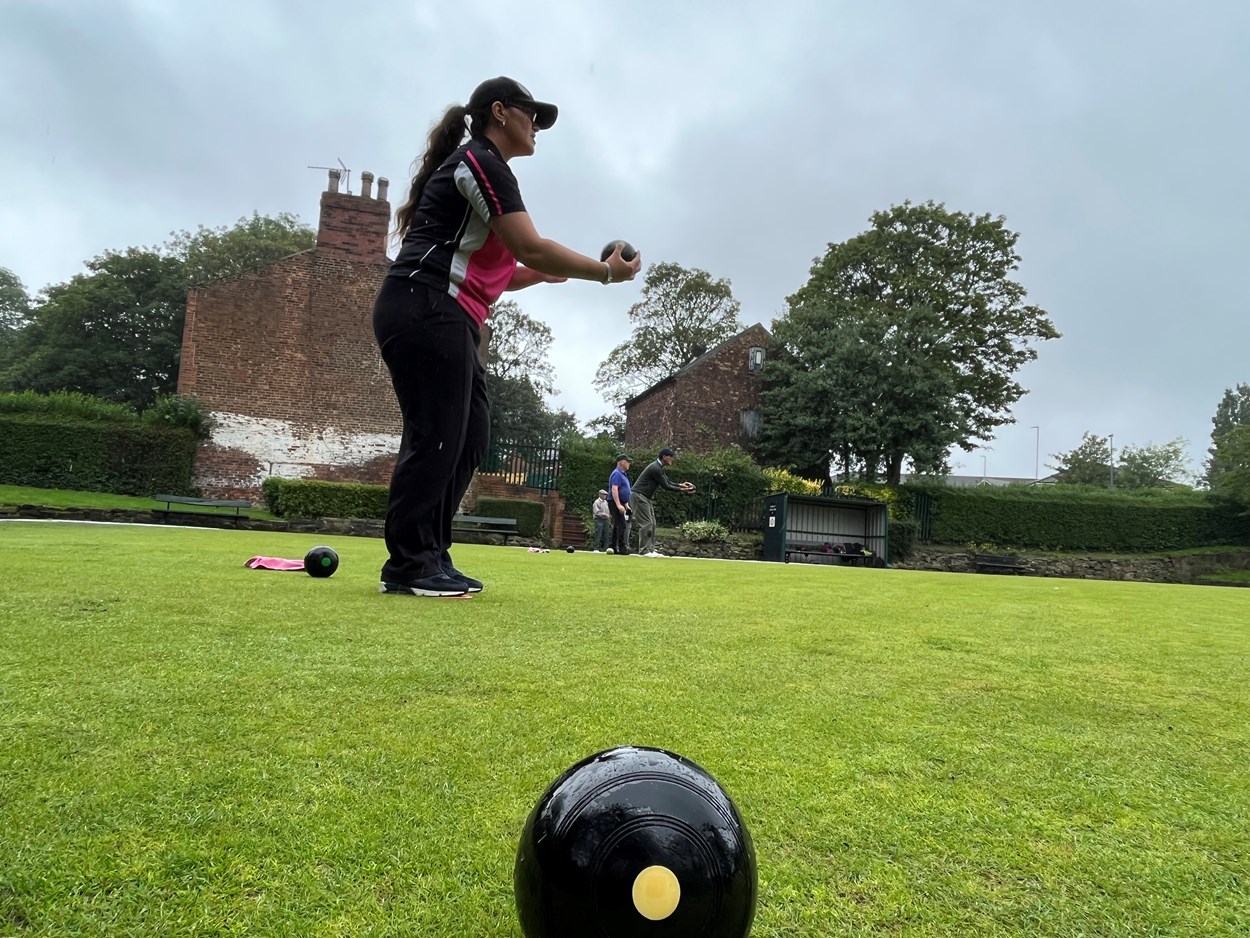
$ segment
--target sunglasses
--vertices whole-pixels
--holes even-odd
[[[506,107],[516,110],[525,115],[532,125],[537,125],[537,113],[535,109],[523,105],[513,104],[507,104]]]

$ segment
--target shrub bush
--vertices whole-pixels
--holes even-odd
[[[211,417],[194,397],[177,395],[162,395],[141,416],[142,423],[148,425],[187,428],[199,441],[211,438],[213,424]]]
[[[899,487],[876,483],[845,482],[835,484],[833,488],[836,495],[865,498],[886,503],[888,507],[888,514],[891,519],[903,519],[911,516],[912,508],[910,497]]]
[[[767,467],[762,470],[767,493],[781,493],[819,496],[823,488],[822,483],[806,479],[795,475],[784,469]]]
[[[331,517],[343,518],[381,519],[385,517],[389,487],[369,484],[284,479],[275,481],[271,479],[262,483],[262,491],[270,511],[280,517],[304,519]]]
[[[31,391],[0,393],[0,414],[18,414],[52,416],[87,421],[99,421],[122,424],[135,424],[138,420],[138,412],[131,406],[76,392],[56,392],[41,394]]]
[[[290,481],[276,476],[270,476],[262,481],[262,495],[268,510],[276,516],[282,517],[281,500],[282,488]]]
[[[714,521],[693,521],[682,523],[679,528],[683,536],[691,542],[723,542],[729,539],[729,531],[721,522]]]

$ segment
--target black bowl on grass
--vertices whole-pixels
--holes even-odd
[[[339,559],[337,553],[331,548],[327,546],[317,546],[308,551],[304,559],[305,571],[314,578],[324,578],[332,576],[339,566]]]
[[[741,816],[725,791],[704,769],[686,758],[661,749],[625,746],[595,754],[571,767],[548,788],[531,813],[522,831],[514,871],[515,902],[525,938],[582,938],[593,935],[614,938],[705,936],[744,938],[750,933],[757,895],[757,869],[752,842]]]

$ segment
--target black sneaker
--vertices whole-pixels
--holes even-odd
[[[469,590],[465,581],[440,574],[415,580],[399,582],[382,580],[378,592],[385,594],[394,593],[433,597],[455,597],[468,595]]]
[[[450,562],[444,562],[441,568],[444,574],[449,578],[461,581],[466,584],[466,592],[473,593],[480,592],[484,589],[481,581],[466,575],[457,570]]]

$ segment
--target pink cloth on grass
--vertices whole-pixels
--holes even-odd
[[[254,569],[262,569],[284,571],[303,571],[305,566],[303,560],[296,560],[273,557],[257,556],[246,561],[245,566]]]

